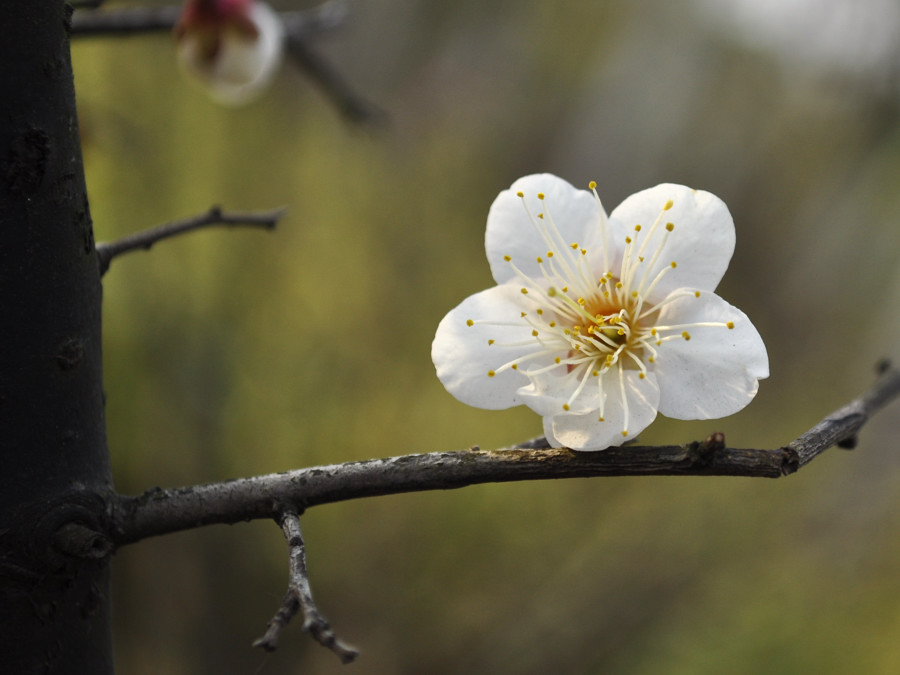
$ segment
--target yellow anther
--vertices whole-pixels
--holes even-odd
[[[664,211],[667,210],[671,209],[673,205],[673,200],[669,199],[665,204],[663,208]]]
[[[596,183],[595,181],[590,181],[589,184],[589,189],[593,190],[596,189],[597,184]]]
[[[641,231],[641,226],[640,224],[636,224],[634,229],[636,233]]]
[[[586,304],[586,300],[582,297],[579,297],[577,301],[579,305],[585,306],[584,305]]]
[[[651,356],[647,358],[650,363],[654,363],[655,361],[655,357]]]
[[[623,286],[622,282],[620,281],[615,284],[615,285],[617,289],[621,289]]]
[[[511,257],[508,255],[504,255],[504,259],[506,262],[510,262],[511,261]]]
[[[586,255],[587,252],[586,249],[582,248],[581,250],[581,254],[584,255]]]
[[[680,335],[687,341],[689,341],[691,338],[690,334],[686,331],[685,331]]]
[[[640,380],[641,379],[645,379],[645,373],[641,372],[639,375]],[[517,366],[513,366],[514,369]]]
[[[573,250],[577,250],[579,247],[578,243],[577,242],[573,242],[570,246]]]
[[[538,332],[536,329],[532,331],[532,336],[538,336]]]
[[[592,376],[596,377],[599,376],[599,370],[594,369],[592,372]]]
[[[555,363],[558,364],[561,362],[561,358],[559,357],[555,357]]]
[[[625,241],[626,244],[630,244],[632,241],[633,240],[629,237],[631,236],[626,236]]]
[[[730,321],[726,323],[726,327],[729,329],[734,329],[734,323],[731,321]]]
[[[521,312],[520,313],[520,317],[524,318],[525,317],[527,316],[527,313],[523,311]]]
[[[568,292],[568,288],[567,286],[563,286],[561,290],[562,290],[563,294],[564,293]]]
[[[670,264],[671,268],[673,268],[673,269],[677,267],[677,263],[674,261],[673,260]]]
[[[606,419],[601,416],[600,416],[597,418],[598,422],[604,422],[605,420]]]
[[[563,409],[563,410],[568,411],[570,410],[570,407],[568,403],[562,405]]]
[[[650,330],[650,335],[652,336],[656,336],[657,334],[657,329],[654,328]]]
[[[627,437],[628,433],[628,431],[627,430],[623,430],[621,433],[623,437]]]
[[[489,346],[494,344],[495,342],[495,340],[494,339],[490,339],[489,338],[488,343]]]
[[[674,229],[674,223],[668,222],[665,227],[667,231],[672,232]]]
[[[524,198],[524,195],[522,191],[519,191],[516,193],[519,198]]]
[[[544,200],[545,198],[545,197],[544,193],[540,192],[537,194],[537,198],[540,200]]]
[[[557,325],[555,321],[551,321],[549,324],[549,326],[552,328],[557,326],[555,325]]]
[[[642,256],[638,256],[639,262],[644,262],[644,257]]]
[[[511,367],[513,370],[517,370],[518,366],[515,363],[511,365]],[[640,376],[643,377],[643,374]]]
[[[544,214],[542,213],[540,213],[536,216],[540,219],[542,219],[544,218]]]
[[[638,296],[638,292],[636,291],[632,291],[631,296],[633,298],[637,298]]]
[[[699,298],[701,296],[701,292],[699,291],[695,291],[695,297]]]
[[[543,263],[543,259],[539,256],[536,258],[536,262],[539,263]]]
[[[543,309],[539,308],[536,311],[537,314],[539,315],[543,315]]]
[[[552,251],[548,251],[547,253],[547,257],[550,258],[554,255]]]
[[[489,370],[487,374],[488,374],[488,377],[493,377],[496,375],[495,371],[491,370]]]
[[[471,319],[467,319],[466,324],[470,327],[474,325],[474,321]]]
[[[523,287],[520,292],[524,295],[524,294],[528,294],[528,290],[527,289]]]
[[[548,297],[552,298],[556,296],[557,292],[555,288],[554,287],[550,287],[547,292]]]

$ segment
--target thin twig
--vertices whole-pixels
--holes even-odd
[[[73,38],[116,38],[163,32],[171,32],[176,24],[183,7],[177,3],[172,5],[153,7],[133,7],[95,11],[75,11],[71,23],[71,34]],[[286,32],[290,36],[306,37],[330,31],[340,26],[348,14],[346,3],[342,0],[329,0],[319,6],[308,10],[286,11],[279,14]],[[96,7],[94,4],[78,5],[78,9]]]
[[[268,624],[266,633],[253,643],[253,647],[260,647],[273,652],[277,647],[278,639],[282,630],[299,610],[304,618],[302,630],[307,631],[318,642],[335,653],[345,664],[354,661],[359,654],[358,650],[341,642],[331,629],[329,623],[319,611],[312,597],[305,554],[305,546],[297,513],[287,510],[281,515],[281,525],[289,547],[289,576],[288,589],[281,606]]]
[[[359,95],[336,69],[326,60],[310,47],[308,40],[302,37],[289,34],[286,43],[287,51],[294,61],[336,106],[347,119],[354,123],[383,122],[387,117],[385,112]]]
[[[738,476],[775,478],[795,472],[830,447],[853,440],[869,417],[900,395],[900,370],[888,367],[869,391],[835,412],[795,440],[776,450],[726,448],[723,434],[715,433],[704,441],[672,446],[630,446],[610,448],[601,452],[575,452],[565,449],[541,448],[539,443],[493,451],[473,449],[455,452],[437,452],[323,466],[204,485],[167,490],[155,489],[137,497],[118,496],[112,505],[112,537],[116,545],[124,545],[149,537],[216,523],[235,523],[252,519],[278,517],[277,504],[291,503],[303,508],[358,498],[427,490],[452,489],[480,483],[601,476],[667,475]]]
[[[173,5],[156,7],[135,7],[90,11],[75,11],[71,21],[71,34],[72,38],[122,37],[172,31],[181,12],[181,6]]]
[[[160,225],[122,238],[111,242],[101,242],[96,245],[101,276],[106,273],[113,258],[138,249],[148,250],[159,241],[209,226],[252,227],[272,230],[287,211],[284,207],[264,212],[242,213],[225,213],[217,206],[213,206],[206,213],[189,218]]]

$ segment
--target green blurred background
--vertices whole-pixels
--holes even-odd
[[[526,410],[491,412],[468,408],[445,392],[433,374],[429,346],[438,321],[461,299],[492,284],[483,252],[484,221],[492,198],[520,175],[549,170],[580,186],[596,179],[608,211],[630,193],[667,180],[713,191],[730,205],[737,227],[737,250],[719,293],[750,315],[769,347],[772,375],[748,409],[721,422],[656,421],[641,441],[681,443],[721,430],[735,447],[778,447],[869,385],[877,358],[896,355],[900,293],[900,112],[898,9],[892,2],[815,0],[755,4],[738,0],[560,2],[374,0],[352,3],[349,21],[316,44],[356,88],[389,112],[389,125],[373,130],[350,126],[292,64],[285,63],[269,93],[241,110],[218,107],[179,72],[168,36],[75,41],[74,58],[86,168],[97,240],[109,240],[151,225],[202,212],[213,204],[238,210],[290,207],[277,232],[209,230],[115,261],[104,280],[107,413],[117,488],[126,493],[403,453],[510,445],[540,434],[540,419]],[[303,517],[314,594],[340,636],[363,650],[358,663],[345,667],[291,624],[272,656],[251,648],[283,596],[287,550],[274,522],[218,526],[142,542],[117,553],[114,578],[116,659],[121,673],[546,673],[900,673],[900,464],[896,405],[867,426],[855,453],[832,450],[796,475],[780,480],[675,477],[549,481],[396,496],[317,507]]]

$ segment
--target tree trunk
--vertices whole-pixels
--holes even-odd
[[[112,673],[112,659],[109,616],[108,549],[104,541],[90,537],[90,531],[103,531],[104,497],[112,490],[103,409],[100,314],[101,288],[82,165],[68,33],[71,10],[60,0],[17,0],[3,3],[0,19],[0,329],[0,662],[5,673]]]

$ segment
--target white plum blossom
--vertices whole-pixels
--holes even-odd
[[[228,105],[238,105],[251,101],[267,86],[280,63],[283,49],[284,29],[279,15],[265,3],[254,0],[187,0],[174,31],[179,59],[188,71],[206,85],[213,98]]]
[[[523,404],[543,416],[544,433],[551,446],[596,451],[628,441],[653,422],[658,412],[677,419],[711,419],[733,414],[747,405],[757,393],[758,380],[768,377],[768,358],[762,339],[746,315],[714,293],[734,251],[735,233],[732,218],[725,204],[713,194],[665,183],[630,196],[607,217],[593,184],[581,191],[555,175],[544,174],[523,177],[497,196],[488,214],[486,236],[487,259],[497,285],[467,298],[441,320],[431,349],[438,377],[450,393],[463,402],[480,408],[501,409]]]

